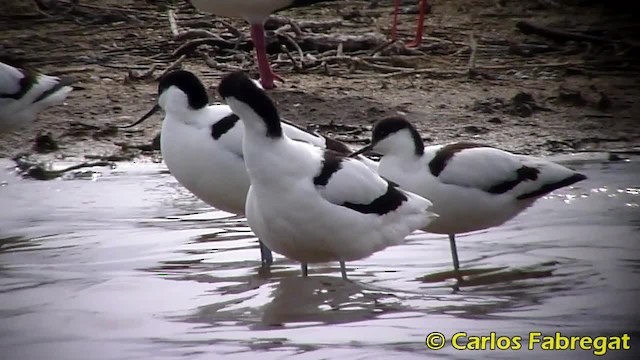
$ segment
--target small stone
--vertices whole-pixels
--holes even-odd
[[[35,139],[35,141],[33,146],[33,150],[39,153],[48,153],[59,150],[59,147],[57,143],[50,134],[45,134],[43,135],[38,135]]]
[[[600,91],[600,98],[597,105],[599,110],[604,111],[610,109],[612,106],[612,102],[608,96],[604,93]]]
[[[524,92],[519,92],[519,93],[515,95],[512,99],[512,103],[515,104],[523,104],[527,103],[528,104],[533,103],[535,102],[533,97],[531,94]]]
[[[587,102],[579,90],[575,90],[561,87],[559,91],[558,99],[563,102],[573,105],[578,106],[584,106]]]
[[[625,158],[620,156],[617,154],[613,153],[609,153],[608,156],[608,160],[611,161],[620,161],[625,160]]]
[[[154,138],[152,141],[151,145],[153,150],[160,150],[161,148],[161,132],[158,132],[158,133]]]
[[[481,127],[473,125],[468,125],[463,128],[467,133],[474,134],[484,134],[489,132],[489,129],[485,128],[486,127]]]

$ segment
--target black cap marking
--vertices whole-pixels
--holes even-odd
[[[238,71],[227,74],[223,77],[218,87],[219,94],[223,98],[233,97],[238,100],[248,105],[257,115],[261,117],[265,124],[267,129],[267,136],[277,138],[282,136],[282,129],[279,115],[276,106],[263,89],[259,88],[243,71]]]
[[[409,130],[414,143],[414,149],[416,156],[422,156],[424,153],[424,144],[420,135],[414,126],[405,119],[401,117],[391,117],[382,120],[375,125],[372,131],[372,145],[399,131],[405,129]]]
[[[172,86],[175,86],[181,90],[186,94],[188,101],[190,107],[196,110],[206,107],[209,101],[207,93],[205,88],[201,81],[197,77],[197,76],[190,72],[185,70],[178,70],[168,73],[159,79],[158,90],[158,95],[162,94],[167,89]]]

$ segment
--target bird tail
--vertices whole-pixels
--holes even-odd
[[[522,189],[522,192],[516,198],[520,200],[536,198],[545,195],[563,187],[569,186],[583,180],[587,179],[587,176],[559,164],[535,158],[528,158],[522,164],[539,169],[538,178],[534,181],[526,189]]]
[[[70,85],[75,81],[71,78],[67,77],[60,78],[46,75],[40,75],[37,80],[34,86],[39,89],[39,95],[34,99],[33,103],[40,103],[44,106],[48,106],[62,103],[73,89]]]
[[[407,205],[406,203],[407,209],[405,213],[409,213],[409,227],[411,227],[412,231],[424,228],[436,218],[439,216],[436,213],[432,212],[433,205],[431,201],[421,196],[404,190],[400,190],[408,197]]]

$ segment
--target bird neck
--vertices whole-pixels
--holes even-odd
[[[257,187],[265,186],[269,188],[278,187],[283,189],[283,191],[288,191],[288,187],[300,177],[295,175],[307,172],[306,166],[305,155],[309,155],[304,150],[297,147],[303,144],[292,140],[286,137],[272,138],[257,134],[251,131],[245,131],[243,141],[243,151],[245,164],[252,184],[257,184]],[[280,174],[275,177],[274,174]]]
[[[174,122],[181,124],[198,128],[204,127],[209,125],[210,119],[207,115],[207,107],[199,109],[194,109],[183,107],[175,107],[164,110],[166,114],[165,121]]]
[[[394,134],[393,134],[382,140],[376,145],[374,149],[379,149],[381,154],[394,158],[401,159],[408,162],[418,160],[424,153],[424,146],[419,134],[415,130],[410,132],[410,129],[404,129]]]
[[[406,152],[394,152],[388,153],[381,157],[379,164],[380,169],[398,169],[402,171],[410,172],[417,167],[421,167],[422,161],[421,162],[422,157],[417,155],[411,151],[411,153],[404,151]]]

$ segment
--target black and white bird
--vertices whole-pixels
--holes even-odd
[[[400,185],[404,189],[428,198],[435,204],[433,210],[440,216],[422,229],[428,232],[449,235],[454,268],[459,271],[459,262],[454,235],[501,225],[521,212],[543,196],[553,191],[586,179],[586,176],[558,164],[535,157],[514,154],[490,146],[468,142],[463,142],[424,147],[423,141],[415,127],[404,118],[394,117],[382,120],[373,127],[371,143],[353,154],[357,155],[369,151],[382,155],[378,170],[381,176]]]
[[[70,79],[54,77],[17,68],[0,62],[0,133],[16,130],[28,126],[35,121],[39,112],[50,106],[62,103],[72,90]]]
[[[265,244],[274,251],[302,263],[302,274],[306,276],[308,263],[340,261],[342,277],[346,279],[345,262],[364,258],[391,245],[400,243],[413,231],[427,226],[435,215],[429,211],[431,204],[429,200],[400,189],[384,179],[360,161],[343,157],[338,153],[293,140],[284,132],[276,106],[263,90],[242,72],[234,72],[223,77],[218,89],[221,96],[245,124],[243,148],[244,158],[251,184],[247,197],[246,216],[250,227]]]
[[[233,1],[225,0],[190,0],[191,4],[201,11],[225,17],[243,18],[250,23],[250,34],[255,47],[261,84],[266,89],[271,89],[275,86],[273,81],[279,78],[272,70],[269,61],[266,50],[266,45],[264,27],[264,23],[271,14],[278,11],[296,7],[306,6],[321,2],[334,1],[336,0],[237,0]]]
[[[158,103],[138,121],[122,128],[132,127],[142,122],[161,109],[166,113],[161,132],[161,151],[165,164],[178,182],[204,202],[218,209],[240,215],[245,213],[246,198],[250,183],[245,166],[242,145],[244,125],[227,105],[209,105],[209,99],[205,87],[195,74],[184,70],[178,70],[169,73],[161,78],[158,85]],[[342,143],[301,129],[291,124],[282,124],[283,131],[290,138],[308,143],[321,148],[329,147],[348,155],[352,150]],[[261,242],[262,264],[269,266],[272,262],[272,254]],[[378,163],[363,157],[359,158],[375,170]]]

